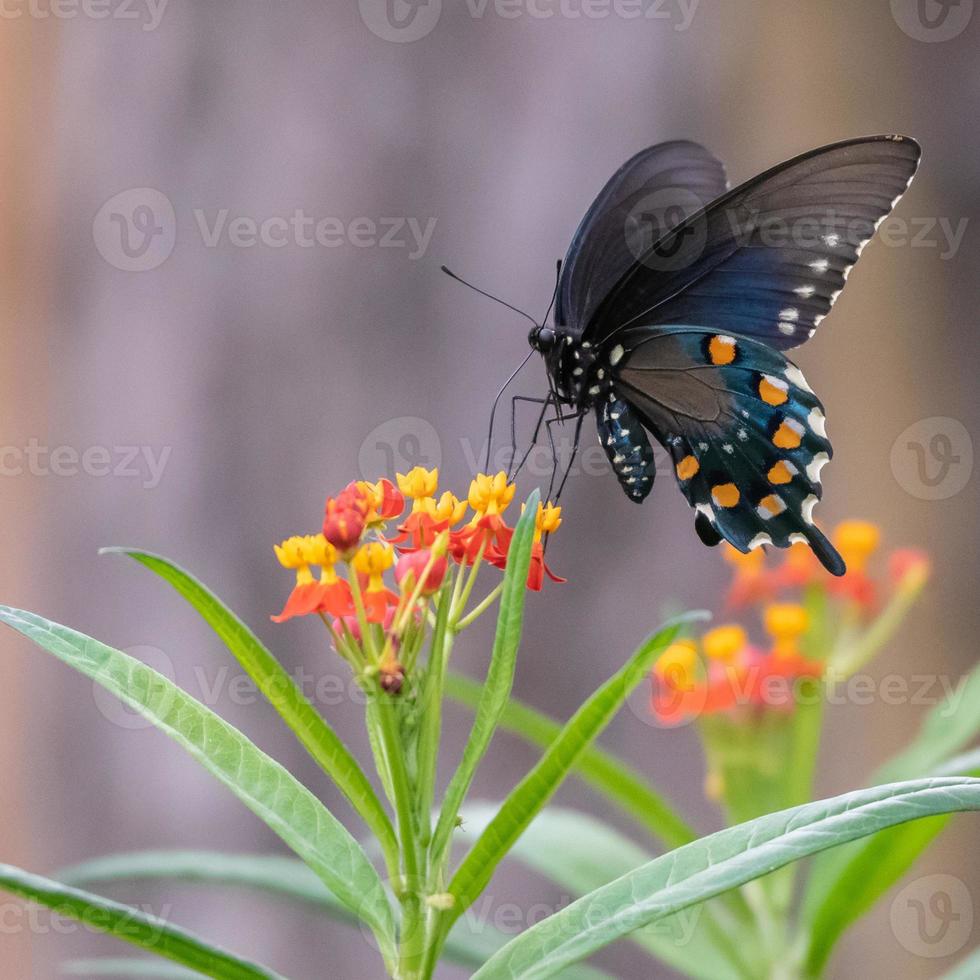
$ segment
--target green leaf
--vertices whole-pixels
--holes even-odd
[[[515,938],[473,975],[480,980],[545,978],[558,974],[565,966],[589,956],[620,937],[817,852],[916,818],[955,811],[980,809],[980,780],[952,778],[915,781],[863,790],[770,815],[730,828],[668,853],[593,892]]]
[[[612,754],[596,746],[590,746],[580,757],[571,774],[577,776],[611,802],[625,815],[669,847],[677,847],[697,839],[697,834],[651,785],[638,773]],[[562,726],[559,722],[512,697],[500,718],[499,727],[544,750],[561,734]],[[470,708],[475,708],[483,692],[483,685],[464,676],[449,674],[444,688],[449,697]]]
[[[132,558],[164,579],[194,608],[214,631],[316,762],[332,779],[380,842],[387,859],[397,861],[398,846],[392,823],[369,781],[355,758],[275,657],[248,627],[208,589],[188,572],[161,556],[131,548],[104,548],[99,554],[122,554]]]
[[[809,935],[806,963],[813,972],[819,971],[825,965],[841,935],[873,906],[909,869],[945,827],[949,817],[942,817],[896,829],[824,854],[813,862],[807,881],[801,919]],[[954,760],[947,758],[980,734],[980,667],[963,679],[954,694],[929,712],[918,735],[909,746],[878,770],[872,778],[877,784],[932,775],[971,774],[977,759],[967,756]]]
[[[186,884],[199,884],[248,888],[314,907],[341,921],[354,922],[355,918],[306,865],[294,859],[275,855],[228,854],[205,851],[147,851],[112,855],[85,862],[60,871],[57,876],[60,881],[70,885],[87,887],[133,881],[174,881]],[[509,937],[490,926],[464,918],[457,923],[446,942],[445,955],[448,960],[475,968],[506,943]]]
[[[3,863],[0,867],[0,889],[48,908],[60,916],[74,920],[124,941],[149,950],[160,956],[196,970],[206,976],[223,980],[276,980],[278,974],[234,955],[208,943],[191,933],[134,909]]]
[[[123,977],[127,980],[193,980],[202,976],[201,972],[188,970],[182,967],[167,963],[137,958],[102,958],[94,959],[69,961],[61,965],[60,974],[68,976],[101,977]]]
[[[389,954],[393,946],[394,926],[391,908],[381,880],[358,843],[338,820],[287,770],[252,744],[243,734],[158,673],[133,658],[80,633],[32,614],[0,605],[0,620],[100,685],[166,733],[238,797],[308,864],[344,904],[373,928],[382,950]]]
[[[575,897],[584,895],[652,860],[654,856],[608,825],[582,813],[557,807],[547,807],[536,816],[508,854],[506,859],[518,861],[552,881]],[[705,907],[699,906],[670,917],[650,928],[639,930],[629,938],[646,952],[697,980],[737,980],[742,975],[716,945],[706,926]],[[466,807],[463,832],[480,834],[496,813],[500,804],[486,803]]]
[[[612,719],[626,699],[648,672],[654,660],[680,631],[681,621],[677,620],[659,630],[644,642],[625,665],[592,695],[572,717],[532,769],[509,795],[465,858],[451,880],[448,890],[456,900],[453,909],[445,914],[445,921],[451,921],[469,907],[489,881],[499,863],[538,812],[542,809],[586,749]]]
[[[509,699],[513,682],[517,654],[521,638],[527,579],[540,494],[536,489],[528,499],[511,541],[500,600],[496,630],[487,677],[461,761],[450,782],[443,801],[430,849],[433,866],[440,867],[449,847],[459,811],[480,763],[484,756]]]

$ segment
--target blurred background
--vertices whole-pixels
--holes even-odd
[[[796,358],[826,404],[837,455],[825,474],[824,522],[860,515],[882,524],[887,543],[927,547],[937,570],[926,599],[874,672],[959,676],[977,660],[978,493],[970,441],[978,430],[980,132],[971,109],[980,97],[974,1],[645,0],[637,5],[567,0],[325,4],[302,0],[4,0],[0,29],[2,221],[0,225],[2,597],[131,651],[210,704],[311,785],[347,821],[350,812],[266,705],[240,694],[228,654],[182,601],[146,571],[96,549],[117,543],[166,553],[210,583],[297,672],[344,676],[313,622],[269,623],[292,582],[271,553],[274,541],[318,527],[324,495],[355,477],[440,462],[448,486],[464,489],[482,445],[490,398],[526,351],[527,323],[440,275],[441,262],[540,317],[552,292],[554,265],[595,193],[625,158],[651,142],[688,137],[712,148],[738,183],[776,162],[826,142],[872,132],[908,132],[924,144],[921,174],[899,208],[911,233],[870,247],[830,320]],[[0,859],[42,872],[115,850],[160,846],[276,851],[273,835],[169,741],[95,693],[91,684],[5,631],[0,638]],[[548,555],[571,583],[532,598],[515,691],[532,704],[565,718],[625,657],[665,607],[718,607],[728,570],[696,540],[688,507],[667,477],[640,511],[593,458],[568,484],[564,526]],[[232,894],[142,889],[118,892],[296,978],[377,976],[374,954],[349,928]],[[603,740],[645,772],[707,832],[720,823],[703,795],[703,764],[694,732],[658,730],[638,705],[618,718]],[[822,796],[853,789],[915,730],[923,706],[833,706],[818,781]],[[31,926],[0,929],[2,980],[54,977],[66,957],[120,953],[114,941],[56,928],[42,915]],[[916,957],[891,932],[887,900],[844,941],[833,976],[932,978],[950,963]],[[953,873],[980,899],[976,823],[960,818],[914,873]],[[501,734],[478,781],[481,794],[499,798],[535,759],[532,750]],[[323,710],[357,751],[366,751],[360,707],[342,696]],[[543,883],[507,869],[495,879],[495,896],[560,901]],[[929,448],[936,433],[948,435],[955,460],[928,459],[928,476],[913,466],[911,441]],[[602,961],[621,976],[673,976],[616,950]],[[460,666],[476,676],[485,665],[486,631],[459,649]],[[570,783],[558,799],[616,821],[590,792]],[[469,719],[453,710],[446,744],[458,748]],[[538,363],[524,373],[529,394],[544,390]]]

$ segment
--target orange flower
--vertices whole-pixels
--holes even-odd
[[[328,498],[326,502],[323,532],[325,539],[336,548],[346,560],[351,556],[362,538],[373,510],[373,496],[358,484],[351,484],[335,498]]]
[[[450,552],[454,560],[461,564],[472,564],[482,551],[493,564],[503,567],[513,531],[500,516],[512,500],[516,489],[515,485],[507,482],[506,474],[502,471],[492,477],[486,474],[480,474],[471,482],[467,500],[475,513],[470,522],[458,531],[452,533],[450,541]]]
[[[398,560],[395,570],[395,579],[404,591],[411,591],[424,574],[424,580],[420,594],[424,596],[430,596],[438,592],[442,585],[448,570],[448,564],[445,556],[440,556],[433,559],[430,549],[423,549],[402,555]],[[432,563],[429,568],[430,559]]]
[[[346,488],[348,491],[359,490],[367,501],[369,506],[365,515],[365,522],[368,527],[376,527],[399,516],[404,509],[405,499],[401,492],[388,479],[382,479],[373,484],[366,481],[360,481],[351,484]]]
[[[451,492],[445,491],[438,501],[433,497],[420,497],[415,500],[412,511],[398,529],[400,533],[393,541],[403,551],[431,547],[440,533],[458,524],[465,514],[467,507],[467,502],[458,500]]]
[[[296,584],[279,615],[271,617],[277,623],[299,616],[315,613],[327,613],[334,616],[342,616],[353,611],[352,598],[348,584],[338,578],[334,569],[336,551],[322,535],[291,537],[275,547],[276,554],[282,566],[296,570]],[[320,580],[315,580],[310,565],[321,565]]]
[[[845,575],[828,584],[828,589],[834,594],[848,599],[866,609],[872,609],[876,602],[876,591],[874,582],[867,572],[867,563],[879,546],[881,534],[877,526],[869,522],[858,520],[850,520],[841,523],[834,531],[833,542],[844,559],[848,569]]]
[[[766,555],[762,548],[756,548],[744,554],[726,541],[723,551],[723,557],[734,567],[734,576],[726,600],[727,607],[735,608],[768,598],[773,594],[771,574],[766,567]]]
[[[363,600],[368,622],[383,623],[389,607],[397,605],[399,597],[385,586],[383,578],[384,572],[391,568],[394,562],[394,551],[390,544],[379,541],[373,541],[362,546],[356,553],[351,562],[357,573],[366,579],[363,587]]]

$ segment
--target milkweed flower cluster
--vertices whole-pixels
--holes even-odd
[[[795,545],[773,563],[761,548],[744,555],[728,545],[723,553],[733,572],[725,607],[737,613],[759,612],[765,640],[753,642],[745,625],[733,623],[714,628],[697,639],[684,639],[671,646],[659,659],[653,670],[652,710],[657,719],[666,725],[718,714],[746,720],[766,711],[793,711],[802,685],[815,679],[833,681],[845,678],[871,659],[888,640],[929,579],[931,562],[921,550],[897,549],[888,557],[886,576],[874,574],[871,564],[881,545],[881,529],[866,521],[848,520],[833,530],[833,541],[849,567],[841,579],[827,575],[806,544]]]
[[[456,632],[474,621],[499,596],[500,584],[469,610],[468,605],[482,564],[505,570],[514,530],[503,518],[517,490],[504,473],[477,475],[463,500],[448,490],[438,494],[438,470],[418,467],[396,477],[396,481],[354,482],[326,501],[321,532],[290,537],[274,547],[280,565],[295,572],[295,584],[280,613],[271,618],[280,623],[299,616],[318,615],[329,629],[335,649],[357,669],[377,672],[385,689],[396,693],[423,643],[425,630],[441,600],[450,603],[449,624]],[[561,508],[550,504],[538,504],[527,587],[539,592],[546,576],[561,583],[545,562],[543,541],[561,525]]]

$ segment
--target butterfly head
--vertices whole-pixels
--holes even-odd
[[[553,328],[543,325],[535,325],[529,333],[528,340],[531,347],[535,350],[543,354],[548,354],[553,350],[557,338],[556,333]]]

